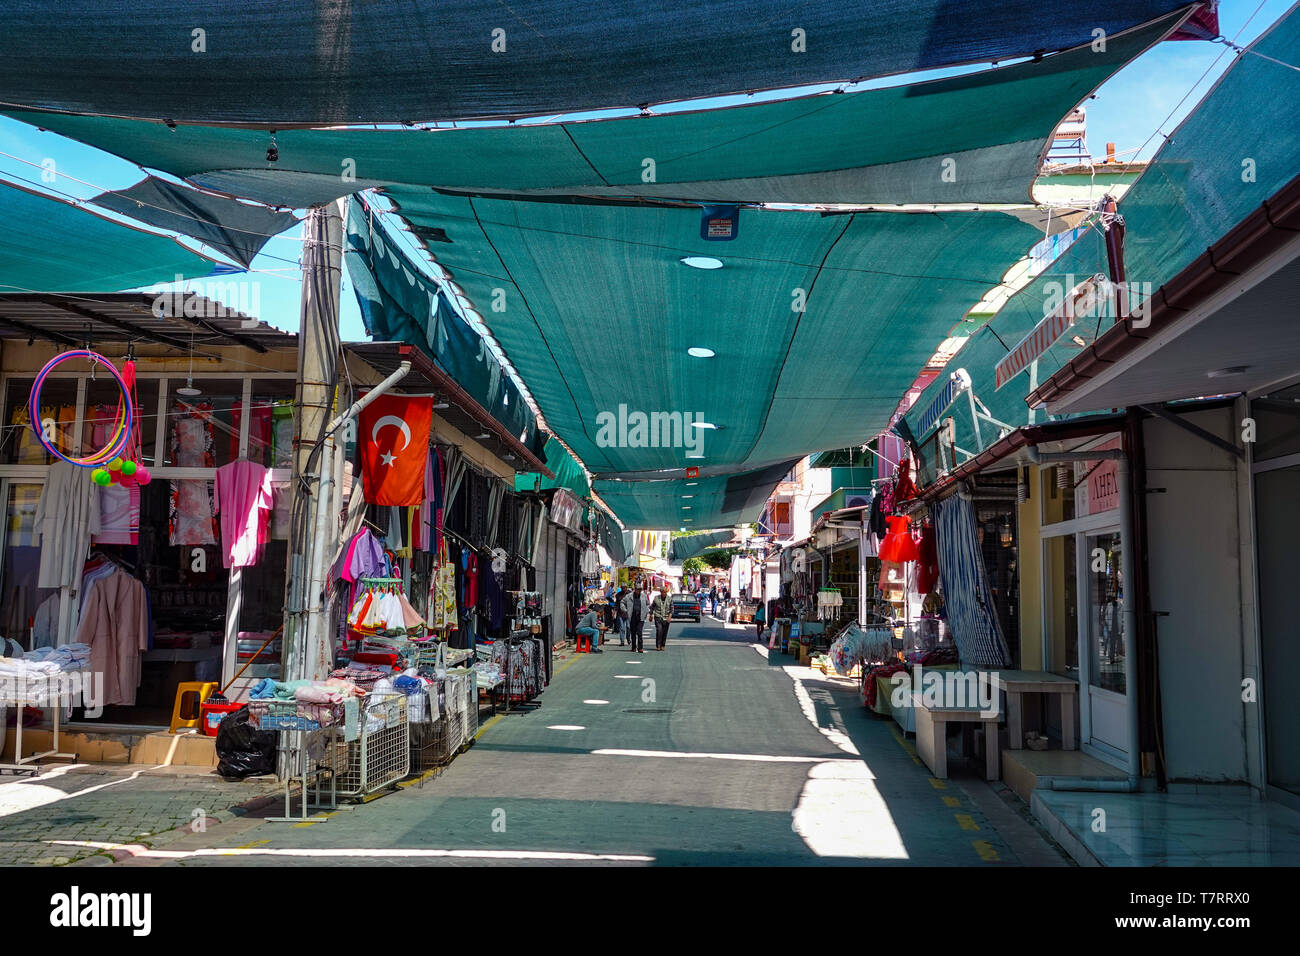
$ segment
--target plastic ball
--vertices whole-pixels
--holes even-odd
[[[120,471],[124,464],[124,459],[117,457],[108,462],[107,467],[109,471],[114,472]]]
[[[112,480],[112,476],[110,472],[102,468],[97,468],[92,471],[91,478],[97,485],[104,486],[108,486]]]
[[[121,472],[118,482],[121,486],[130,487],[137,485],[136,479],[134,475],[127,475]]]
[[[136,462],[128,460],[123,463],[121,467],[122,474],[126,476],[132,476],[136,473],[139,466]]]
[[[137,483],[142,486],[150,484],[151,476],[149,471],[145,466],[140,466],[134,476]]]

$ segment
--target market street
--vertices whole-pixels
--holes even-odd
[[[567,657],[537,708],[487,720],[476,745],[440,774],[366,804],[348,807],[306,825],[261,821],[280,812],[278,804],[199,834],[186,834],[114,856],[130,864],[220,864],[582,862],[642,865],[792,865],[825,863],[946,865],[1011,864],[1067,865],[1067,859],[973,773],[956,769],[948,782],[931,778],[893,722],[874,718],[861,707],[853,681],[833,681],[752,644],[753,629],[706,618],[701,624],[673,624],[666,652],[634,655],[614,641],[602,655]]]

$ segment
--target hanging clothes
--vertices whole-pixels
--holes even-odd
[[[923,596],[931,593],[937,588],[939,581],[939,570],[937,546],[934,529],[931,525],[925,524],[920,528],[917,544],[918,551],[917,592]]]
[[[104,705],[134,706],[141,677],[142,653],[148,649],[149,605],[147,591],[141,582],[124,571],[117,568],[113,573],[94,582],[77,630],[76,641],[90,646],[90,671],[104,674]]]
[[[35,525],[41,536],[41,553],[37,585],[42,588],[78,587],[92,536],[102,531],[99,486],[91,482],[88,470],[60,461],[51,466],[35,513]]]
[[[269,538],[268,521],[274,499],[271,481],[271,471],[260,463],[241,459],[217,469],[212,505],[220,517],[223,564],[227,568],[249,567],[260,562],[266,542]]]
[[[136,485],[111,484],[99,488],[101,519],[101,531],[93,536],[93,544],[137,545],[140,522],[140,487]]]
[[[169,501],[169,543],[173,546],[205,546],[217,544],[217,520],[213,511],[213,499],[212,484],[204,479],[172,480]]]
[[[881,562],[902,563],[918,560],[919,554],[917,546],[910,533],[908,518],[903,516],[892,516],[887,519],[888,533],[878,549]]]

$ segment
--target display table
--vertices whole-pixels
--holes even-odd
[[[952,722],[983,724],[985,729],[986,779],[991,781],[998,779],[998,712],[986,713],[976,706],[966,707],[930,707],[924,704],[922,693],[913,692],[912,703],[916,718],[916,746],[918,754],[937,779],[947,779],[947,767],[946,724]]]
[[[1029,694],[1050,694],[1059,697],[1061,712],[1062,748],[1067,751],[1076,749],[1075,709],[1079,687],[1077,682],[1069,678],[1047,672],[1029,671],[996,671],[980,673],[981,684],[987,687],[995,676],[998,689],[1007,694],[1008,749],[1018,750],[1023,748],[1023,696]]]

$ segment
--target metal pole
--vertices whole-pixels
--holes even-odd
[[[312,208],[304,222],[297,392],[298,419],[293,474],[293,523],[290,545],[290,570],[300,579],[295,601],[286,609],[286,673],[292,680],[311,677],[309,659],[319,653],[311,641],[320,640],[322,629],[313,619],[321,610],[323,596],[313,573],[315,548],[326,545],[319,537],[327,532],[327,504],[323,499],[322,475],[332,470],[333,460],[326,447],[320,447],[333,406],[339,347],[339,298],[342,262],[342,220],[338,204]]]

